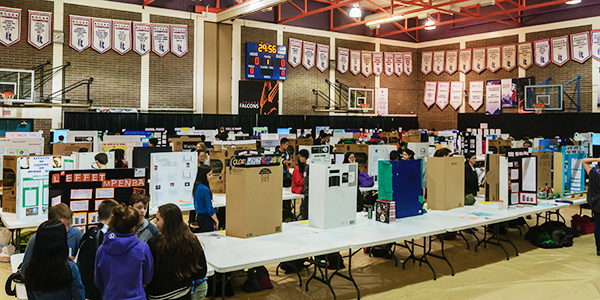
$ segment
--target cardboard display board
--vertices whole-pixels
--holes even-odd
[[[143,147],[144,145],[143,139],[145,139],[145,136],[137,135],[105,135],[102,141],[105,143],[132,143],[134,148],[135,147]]]
[[[422,164],[421,160],[408,160],[406,161],[378,161],[380,179],[378,187],[379,195],[379,199],[387,200],[395,202],[395,219],[419,215],[423,214],[423,199],[422,170]]]
[[[348,152],[352,152],[356,159],[356,163],[358,163],[358,168],[359,172],[368,172],[368,156],[369,150],[368,145],[364,144],[336,144],[335,149],[337,154],[344,154]]]
[[[66,132],[66,142],[68,143],[79,142],[91,142],[94,148],[89,150],[95,152],[99,151],[98,148],[98,141],[99,143],[98,135],[99,135],[98,131],[86,131],[74,130],[70,130]]]
[[[298,158],[299,146],[312,146],[314,142],[312,138],[299,138],[295,139],[289,139],[289,142],[288,151],[290,154],[291,162],[292,160],[291,168],[293,168],[297,165],[298,161]]]
[[[465,193],[464,188],[465,173],[464,157],[460,156],[452,157],[429,157],[427,167],[427,201],[429,209],[438,210],[448,210],[464,206]]]
[[[374,181],[378,181],[378,160],[389,160],[390,152],[396,150],[396,145],[368,145],[369,152],[368,159],[368,172],[371,177],[373,177]]]
[[[170,137],[168,142],[172,144],[173,152],[193,152],[197,149],[196,145],[203,140],[199,137],[182,136],[179,136],[175,137]]]
[[[106,153],[108,160],[107,165],[106,165],[108,169],[114,169],[115,163],[114,152],[87,152],[85,153],[74,153],[75,161],[75,169],[78,170],[99,169],[95,159],[95,156],[100,153]]]
[[[232,157],[245,150],[237,149],[223,149],[219,150],[210,150],[209,164],[211,168],[213,173],[213,177],[209,183],[212,194],[221,194],[226,193],[226,169],[229,164]]]
[[[523,204],[537,204],[537,157],[531,155],[528,149],[524,148],[512,148],[507,151],[509,174],[510,205]]]
[[[387,143],[385,144],[392,145],[396,145],[399,143],[400,137],[400,136],[398,132],[383,132],[382,131],[381,136],[383,139],[384,137],[387,139]]]
[[[511,148],[511,141],[504,140],[500,138],[499,139],[493,140],[488,140],[487,143],[487,147],[489,152],[497,154],[506,154],[507,150]]]
[[[198,156],[192,152],[172,152],[168,153],[151,153],[151,160],[150,177],[152,181],[150,188],[151,207],[156,208],[165,204],[172,203],[180,207],[194,207],[193,198],[193,188],[197,173],[198,167]]]
[[[227,149],[248,150],[255,150],[257,149],[256,142],[255,140],[242,140],[240,141],[215,141],[213,144],[213,148],[216,150]]]
[[[355,224],[356,220],[357,195],[358,191],[358,168],[357,164],[310,164],[309,171],[309,226],[324,229],[336,228]]]
[[[18,139],[12,138],[0,138],[0,168],[2,168],[3,156],[6,155],[44,155],[44,138],[22,138]],[[2,176],[0,174],[0,180],[2,180]]]
[[[533,152],[532,154],[537,157],[537,186],[538,190],[542,189],[547,186],[552,188],[552,151],[543,151],[541,152]]]
[[[75,142],[73,143],[55,143],[52,145],[53,149],[52,153],[55,155],[69,156],[74,152],[78,152],[82,148],[86,148],[90,151],[92,150],[93,146],[91,142]]]
[[[298,150],[308,150],[309,154],[308,162],[312,164],[331,164],[331,160],[330,147],[327,145],[318,145],[316,146],[298,146]]]
[[[485,182],[486,180],[485,189],[485,197],[486,201],[497,201],[501,200],[508,203],[509,196],[508,189],[509,191],[508,178],[508,162],[506,156],[498,154],[487,154],[485,164]]]
[[[72,225],[84,231],[91,225],[95,225],[99,222],[98,215],[98,207],[103,200],[113,199],[119,202],[128,204],[130,196],[134,193],[138,193],[147,194],[148,188],[148,174],[147,169],[143,168],[129,169],[82,170],[66,171],[50,171],[49,200],[49,207],[63,202],[68,205],[73,213]]]

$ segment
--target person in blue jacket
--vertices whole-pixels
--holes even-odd
[[[67,299],[81,300],[85,299],[85,291],[77,265],[68,258],[67,231],[65,226],[60,220],[50,220],[41,224],[38,229],[36,242],[33,244],[31,258],[23,272],[28,299],[38,300]]]
[[[197,177],[194,184],[193,193],[195,212],[197,216],[196,220],[201,232],[208,232],[213,231],[219,228],[219,222],[212,201],[212,193],[209,186],[209,181],[213,178],[211,167],[204,165],[198,167]]]

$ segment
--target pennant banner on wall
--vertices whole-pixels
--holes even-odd
[[[70,16],[70,28],[69,45],[74,49],[79,52],[81,52],[89,47],[90,47],[91,39],[90,32],[91,26],[91,22],[90,18],[81,17],[75,16]]]
[[[470,84],[469,91],[469,104],[473,110],[477,111],[481,106],[483,104],[484,82],[482,81],[470,81],[469,84]]]
[[[133,22],[133,50],[137,53],[142,56],[146,54],[150,51],[151,47],[151,28],[150,24],[141,23]]]
[[[502,79],[501,81],[502,99],[502,107],[513,107],[517,106],[516,95],[517,83],[517,79]]]
[[[533,53],[532,44],[533,43],[529,42],[518,43],[518,61],[519,67],[526,70],[527,69],[533,65]]]
[[[29,16],[28,21],[28,43],[39,50],[47,46],[51,43],[52,39],[52,13],[46,12],[42,12],[29,10],[28,12]]]
[[[450,105],[456,110],[462,105],[463,97],[463,82],[461,81],[453,81],[452,83],[451,81],[450,96]]]
[[[592,51],[591,53],[594,58],[598,60],[600,60],[600,30],[593,30],[590,32],[591,38],[591,47]]]
[[[435,51],[433,55],[433,72],[437,75],[439,75],[444,72],[445,55],[445,51]]]
[[[472,70],[476,72],[476,73],[480,73],[484,71],[486,68],[486,48],[474,48],[472,51]]]
[[[437,88],[436,105],[441,109],[439,110],[444,110],[447,106],[449,102],[450,84],[450,83],[451,82],[441,81],[437,83]]]
[[[188,52],[188,29],[187,25],[170,25],[171,43],[171,52],[180,58]]]
[[[421,68],[421,72],[426,75],[430,73],[432,69],[433,53],[434,52],[427,51],[426,52],[422,52],[421,56],[422,56]]]
[[[437,94],[436,95],[437,82],[433,81],[425,81],[424,99],[423,100],[424,104],[429,108],[436,102],[436,98]]]
[[[361,61],[362,65],[361,71],[364,76],[367,77],[372,74],[373,69],[372,62],[372,52],[368,51],[361,51],[362,59]]]
[[[329,48],[331,48],[327,45],[323,45],[319,44],[317,46],[317,69],[322,72],[323,72],[328,69],[329,65]]]
[[[384,71],[387,76],[390,76],[394,74],[394,53],[384,53],[384,62],[385,68],[384,66]]]
[[[511,71],[512,70],[516,67],[517,63],[516,64],[517,52],[517,45],[515,44],[509,44],[507,45],[503,45],[502,48],[502,68],[507,71]]]
[[[383,53],[381,52],[373,52],[373,74],[377,76],[380,76],[383,71]]]
[[[458,50],[448,50],[446,52],[445,71],[449,74],[451,75],[457,71],[458,59]]]
[[[550,63],[550,40],[548,39],[544,39],[542,40],[538,40],[534,41],[535,59],[535,64],[539,67],[543,68],[544,67]]]
[[[352,74],[356,76],[357,74],[361,72],[361,51],[359,50],[350,50],[350,70]]]
[[[349,59],[349,50],[344,48],[338,48],[337,55],[337,70],[342,74],[347,72],[348,71]]]
[[[551,45],[552,49],[551,53],[552,57],[552,62],[557,65],[560,66],[564,65],[570,58],[569,55],[569,46],[568,37],[566,34],[565,36],[555,37],[551,39]]]
[[[170,34],[169,25],[157,24],[151,24],[152,32],[152,51],[159,56],[162,57],[167,54],[170,50]]]
[[[315,64],[316,47],[316,43],[309,42],[303,41],[302,62],[303,66],[308,70],[310,70]]]
[[[288,61],[291,66],[295,68],[296,67],[301,63],[302,55],[302,41],[300,40],[289,38],[289,42],[288,45],[289,49],[288,56]],[[346,71],[342,72],[343,73]]]
[[[0,43],[6,46],[10,46],[20,41],[21,33],[21,9],[17,9],[4,7],[0,7]],[[31,13],[30,16],[31,20]]]
[[[463,50],[459,50],[459,68],[460,72],[467,74],[471,69],[472,59],[472,49],[461,49]]]
[[[402,75],[402,74],[404,70],[404,53],[394,53],[394,73],[398,76]]]
[[[408,76],[410,76],[411,75],[413,71],[412,66],[412,53],[404,53],[403,62],[404,69],[404,73]]]
[[[501,80],[491,80],[486,82],[486,115],[499,115],[501,111]]]
[[[502,65],[501,60],[501,46],[489,46],[491,47],[487,47],[487,69],[490,71],[495,73],[496,71],[500,69]]]
[[[129,21],[113,21],[112,34],[113,38],[112,43],[112,49],[119,54],[123,55],[130,51],[132,47],[132,43],[131,22]]]
[[[571,58],[575,61],[580,62],[578,63],[583,63],[588,60],[591,56],[590,49],[590,41],[589,36],[590,38],[589,32],[583,32],[581,33],[571,34],[570,39],[571,37]]]
[[[110,49],[112,40],[111,36],[112,30],[112,21],[108,19],[92,19],[92,49],[96,50],[99,53],[104,53]]]

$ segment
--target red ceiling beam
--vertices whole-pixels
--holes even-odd
[[[389,15],[391,15],[391,13],[385,9],[373,2],[369,0],[364,0],[374,6],[382,12],[387,13]]]
[[[520,19],[518,20],[515,19],[510,13],[506,13],[512,20],[520,26],[521,26]],[[506,10],[503,6],[502,7],[500,3],[496,3],[496,4],[502,11],[506,12]]]
[[[350,17],[348,13],[340,8],[337,8],[337,10],[338,10],[348,17],[349,18],[354,22],[360,22],[357,19]],[[333,10],[330,11],[333,12]]]
[[[305,13],[305,10],[301,9],[298,5],[294,4],[291,0],[290,2],[287,2],[295,8],[302,13]]]
[[[404,33],[414,40],[415,42],[419,42],[417,38],[413,36],[407,31],[406,32],[406,27],[404,26],[402,26],[396,22],[392,22],[392,24],[396,26],[396,27],[400,29],[400,31],[404,30]],[[405,21],[405,25],[407,24],[406,19]]]
[[[324,12],[353,3],[359,2],[362,0],[344,0],[331,5],[308,12],[294,16],[284,19],[278,22],[280,24],[295,20],[319,13]]]

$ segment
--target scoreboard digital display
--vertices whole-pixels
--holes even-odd
[[[256,79],[279,80],[285,81],[287,77],[287,72],[286,68],[287,64],[287,51],[286,46],[260,43],[246,42],[246,79]]]

